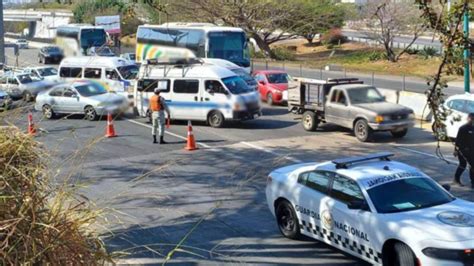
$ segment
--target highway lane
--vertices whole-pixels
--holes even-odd
[[[319,79],[338,78],[358,78],[362,80],[367,84],[372,84],[377,87],[401,91],[402,90],[423,93],[429,88],[425,80],[421,78],[411,77],[406,77],[404,82],[402,76],[393,76],[377,74],[373,76],[370,74],[345,72],[341,71],[323,71],[316,69],[303,68],[292,66],[286,66],[283,68],[281,64],[277,66],[271,64],[267,67],[270,69],[283,69],[293,76],[298,77],[300,76]],[[38,49],[31,48],[20,50],[20,55],[18,59],[19,65],[21,67],[35,66],[38,65],[37,58]],[[444,90],[447,95],[463,93],[463,87],[451,86]],[[253,68],[257,70],[266,69],[266,64],[263,62],[255,62]],[[7,51],[6,54],[9,65],[17,59],[13,56],[13,51]]]

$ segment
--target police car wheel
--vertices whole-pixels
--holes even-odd
[[[372,134],[372,130],[368,125],[367,121],[364,119],[359,119],[361,120],[357,120],[354,126],[354,134],[359,141],[363,142],[367,142],[371,140]]]
[[[219,112],[218,111],[214,111],[210,113],[208,117],[208,122],[210,126],[215,128],[219,128],[223,127],[224,123],[224,119],[223,115]]]
[[[390,265],[399,266],[413,266],[417,265],[416,257],[410,248],[410,247],[403,243],[399,242],[398,242],[394,244],[393,249],[394,254],[393,255],[393,263]]]
[[[307,131],[315,131],[317,127],[319,122],[317,118],[315,113],[311,111],[307,111],[303,113],[302,122],[303,128]]]
[[[277,206],[275,211],[276,217],[280,232],[286,237],[292,239],[297,239],[301,237],[298,219],[296,213],[293,208],[289,202],[285,200],[280,202]]]

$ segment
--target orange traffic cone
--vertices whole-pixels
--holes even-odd
[[[109,138],[117,136],[115,132],[115,130],[113,124],[112,115],[109,113],[107,116],[107,124],[106,133],[105,137]]]
[[[28,130],[27,132],[28,134],[33,136],[36,135],[36,128],[33,121],[33,117],[31,112],[29,112],[28,115]]]
[[[195,139],[192,130],[192,126],[191,121],[188,121],[188,127],[187,140],[187,144],[185,148],[186,150],[190,151],[198,149],[198,147],[196,145]]]

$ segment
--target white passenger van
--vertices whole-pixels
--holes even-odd
[[[125,59],[118,57],[101,57],[95,56],[91,57],[87,56],[83,56],[79,57],[69,57],[62,60],[58,70],[59,79],[66,81],[70,81],[78,79],[83,79],[94,80],[105,83],[109,90],[122,94],[130,98],[133,97],[133,87],[139,70],[137,66]]]
[[[179,63],[158,63],[154,60],[145,60],[140,68],[138,81],[135,90],[134,103],[139,115],[143,117],[150,117],[149,100],[156,87],[162,89],[161,97],[164,97],[170,109],[171,119],[176,120],[185,120],[206,121],[211,127],[222,127],[225,121],[233,120],[241,121],[255,119],[261,115],[258,92],[251,89],[243,79],[228,69],[220,66],[206,63],[197,59],[190,59],[185,62]]]

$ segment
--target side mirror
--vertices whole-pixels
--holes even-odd
[[[360,210],[369,211],[370,209],[366,201],[362,200],[356,200],[349,202],[347,205],[349,209],[354,210]]]
[[[442,186],[446,191],[450,191],[451,187],[449,184],[443,184]]]

